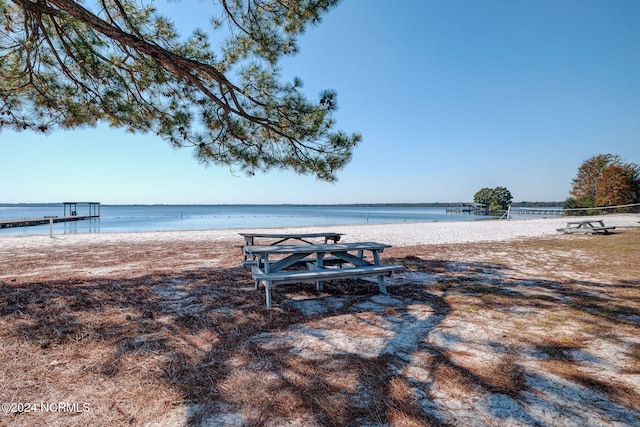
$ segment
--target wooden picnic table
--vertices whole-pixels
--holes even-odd
[[[269,244],[271,245],[276,245],[289,240],[298,240],[305,243],[311,244],[313,243],[306,239],[319,238],[323,238],[325,243],[332,241],[336,244],[344,234],[332,232],[322,232],[318,233],[239,233],[244,238],[246,245],[254,245],[256,238],[274,239],[276,241]]]
[[[271,308],[271,288],[273,284],[280,284],[310,282],[315,283],[318,290],[322,290],[323,281],[345,278],[356,278],[370,276],[378,276],[378,288],[381,293],[387,294],[384,277],[405,268],[399,265],[381,263],[380,255],[389,245],[372,242],[358,242],[352,243],[289,245],[246,245],[243,249],[246,257],[253,259],[252,266],[252,274],[258,290],[259,283],[264,283],[266,294],[266,306]],[[304,266],[305,270],[290,270],[296,266]],[[363,255],[368,252],[372,253],[371,261]]]
[[[609,234],[609,230],[615,229],[615,226],[605,226],[603,220],[597,220],[590,219],[586,220],[572,221],[567,222],[566,228],[557,229],[565,234],[572,233],[586,233],[591,234],[598,233]]]

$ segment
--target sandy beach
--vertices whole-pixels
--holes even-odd
[[[237,265],[240,259],[238,246],[244,242],[238,233],[249,230],[253,232],[285,232],[289,233],[329,231],[343,233],[342,242],[376,241],[398,248],[428,245],[443,245],[509,241],[529,238],[562,237],[557,229],[566,226],[567,218],[541,218],[534,219],[406,223],[396,224],[311,227],[224,229],[185,231],[65,234],[43,235],[0,236],[0,256],[5,262],[0,267],[0,280],[15,277],[10,261],[31,265],[27,275],[54,279],[59,272],[94,275],[104,273],[136,274],[150,270],[226,266]],[[606,224],[619,227],[639,225],[640,214],[606,216]],[[114,255],[124,251],[131,255],[120,262],[114,262]]]
[[[310,232],[333,231],[344,233],[343,241],[379,241],[395,246],[404,246],[501,241],[524,238],[552,236],[558,234],[557,229],[564,227],[569,218],[565,217],[559,218],[549,218],[506,220],[431,222],[367,225],[353,225],[312,227],[256,228],[247,223],[247,228],[188,231],[170,231],[117,233],[55,234],[52,241],[48,235],[0,236],[1,250],[6,251],[35,248],[45,245],[65,245],[100,244],[114,242],[132,243],[136,242],[172,242],[181,241],[202,242],[209,241],[242,243],[237,233],[249,230],[257,232]],[[619,226],[636,226],[640,218],[639,214],[607,215],[605,224]],[[601,219],[601,217],[586,217],[583,219]]]
[[[263,290],[255,290],[249,272],[240,266],[240,230],[7,236],[0,236],[0,316],[1,398],[10,405],[0,416],[0,424],[23,426],[38,424],[65,425],[231,426],[240,425],[300,426],[329,425],[628,426],[640,424],[640,244],[640,214],[604,216],[605,224],[617,227],[612,235],[566,235],[558,232],[568,218],[292,228],[285,231],[333,231],[344,233],[343,242],[374,241],[393,245],[383,253],[385,262],[401,263],[406,269],[388,280],[389,295],[379,295],[370,280],[344,280],[327,284],[321,293],[309,285],[288,285],[275,288],[273,310],[264,308]],[[69,411],[41,410],[46,402],[68,403]],[[19,410],[17,403],[38,402],[38,410]]]

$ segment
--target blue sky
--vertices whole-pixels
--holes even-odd
[[[366,203],[471,201],[475,192],[484,187],[506,186],[517,201],[557,201],[566,199],[576,170],[585,159],[601,153],[618,154],[628,162],[640,162],[640,0],[422,0],[418,1],[346,0],[324,17],[323,23],[310,29],[299,40],[300,53],[281,62],[283,78],[302,77],[306,94],[314,100],[322,89],[330,88],[338,91],[337,129],[364,135],[349,165],[339,173],[338,183],[323,183],[311,177],[276,171],[249,177],[225,167],[202,167],[188,149],[176,151],[158,137],[131,134],[102,126],[42,135],[4,131],[0,135],[0,203],[88,200],[111,204],[196,203]],[[193,16],[204,16],[205,2],[187,1],[166,3],[160,0],[157,7],[166,7],[182,29],[193,24]]]

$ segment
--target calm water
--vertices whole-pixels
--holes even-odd
[[[100,219],[54,224],[54,233],[83,233],[182,230],[279,227],[288,226],[312,226],[362,224],[380,224],[389,223],[474,220],[487,219],[491,217],[448,213],[444,207],[371,206],[251,205],[101,205]],[[7,219],[32,218],[65,214],[61,205],[0,206],[0,220]],[[0,229],[0,236],[22,234],[49,234],[49,225]],[[78,205],[78,215],[88,215],[88,206]]]

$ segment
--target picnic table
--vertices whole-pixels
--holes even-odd
[[[257,290],[262,282],[265,288],[267,308],[271,308],[271,289],[273,284],[284,284],[309,282],[315,283],[318,290],[322,290],[323,281],[345,278],[357,278],[369,276],[378,276],[378,289],[383,295],[387,293],[383,278],[405,268],[399,265],[381,263],[380,255],[389,245],[372,242],[349,243],[289,245],[246,245],[243,249],[246,258],[251,258],[252,275],[255,281]],[[367,251],[371,253],[371,260],[364,255]],[[291,270],[291,267],[302,267],[306,269]]]
[[[326,244],[330,241],[337,243],[344,234],[340,233],[332,232],[306,233],[256,233],[248,232],[246,233],[239,233],[245,239],[245,244],[241,247],[244,256],[243,265],[251,265],[253,261],[248,261],[249,257],[247,253],[243,250],[245,246],[251,246],[255,245],[256,238],[274,240],[268,245],[278,245],[289,240],[295,240],[309,244],[314,244],[309,239],[324,239],[324,243]]]
[[[340,239],[343,233],[327,232],[322,232],[318,233],[239,233],[244,238],[246,245],[254,245],[256,238],[274,239],[276,241],[269,244],[276,245],[289,240],[298,240],[305,243],[311,244],[313,243],[306,239],[319,238],[323,238],[325,243],[332,241],[336,244]]]
[[[557,230],[566,234],[571,233],[586,233],[591,234],[598,233],[609,234],[609,230],[615,229],[615,226],[605,226],[603,220],[594,220],[568,221],[565,228],[560,228]]]

